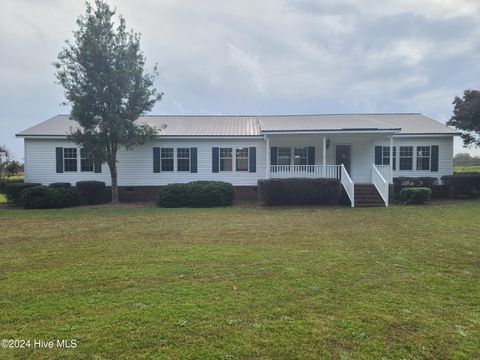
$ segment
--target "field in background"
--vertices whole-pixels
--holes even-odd
[[[370,209],[330,208],[239,209],[82,209],[30,211],[0,209],[0,286],[1,290],[0,339],[78,339],[77,349],[0,349],[0,358],[94,358],[277,359],[281,358],[298,359],[331,358],[340,359],[404,358],[457,359],[476,358],[480,352],[480,277],[479,202],[462,205],[399,207]]]
[[[454,172],[457,173],[467,173],[471,172],[480,173],[480,165],[471,165],[467,166],[454,166]]]

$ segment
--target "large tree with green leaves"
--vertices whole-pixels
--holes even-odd
[[[461,135],[466,146],[473,145],[480,147],[480,91],[474,90],[465,90],[462,98],[456,96],[453,102],[454,106],[453,114],[451,118],[447,123],[448,125],[453,126],[460,130],[461,130]]]
[[[58,60],[54,64],[58,81],[65,90],[66,104],[71,106],[71,119],[79,123],[79,128],[72,128],[69,138],[82,146],[93,159],[108,164],[111,176],[112,202],[118,203],[118,189],[117,154],[121,146],[129,150],[153,137],[160,130],[135,121],[143,114],[151,110],[154,105],[162,96],[154,87],[155,68],[152,75],[144,71],[145,57],[140,48],[140,34],[127,30],[124,18],[119,15],[117,24],[114,19],[115,11],[103,0],[95,0],[94,5],[86,2],[86,13],[77,19],[78,29],[73,32],[74,38],[72,42],[66,40],[66,45],[58,55]]]

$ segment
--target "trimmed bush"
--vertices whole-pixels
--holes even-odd
[[[432,189],[432,198],[444,198],[448,197],[448,188],[444,184],[440,183],[436,177],[395,177],[393,180],[394,186],[394,190],[395,198],[399,200],[399,195],[402,189],[406,188],[417,187],[424,187]]]
[[[49,184],[49,187],[54,188],[60,188],[67,189],[71,188],[71,183],[67,182],[56,182],[58,183],[53,183]]]
[[[464,173],[460,174],[456,174],[442,177],[442,181],[449,190],[449,195],[455,198],[463,197],[474,198],[480,196],[480,174],[475,174]]]
[[[47,187],[45,186],[35,186],[22,190],[21,200],[22,206],[27,209],[38,209],[59,208],[63,208],[78,205],[78,195],[73,191],[68,189]]]
[[[28,188],[29,188],[41,185],[42,184],[34,183],[27,183],[19,182],[17,183],[7,183],[3,189],[2,192],[6,195],[7,199],[10,203],[14,203],[16,204],[20,203],[22,191]]]
[[[401,190],[399,196],[399,200],[407,204],[423,204],[428,201],[429,201],[432,193],[432,191],[430,188],[422,187],[411,187],[409,188],[405,188]]]
[[[336,179],[267,179],[258,181],[258,187],[259,197],[262,202],[266,204],[275,206],[280,205],[312,205],[325,204],[334,205],[338,204],[341,193],[341,185],[340,180]]]
[[[235,191],[233,185],[229,183],[217,181],[196,181],[185,184],[170,184],[161,188],[158,195],[157,205],[160,207],[166,207],[170,208],[179,207],[222,207],[232,205]]]
[[[76,183],[76,187],[81,203],[88,205],[98,204],[106,202],[106,187],[104,182],[98,181],[80,181]]]

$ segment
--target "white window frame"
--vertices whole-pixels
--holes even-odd
[[[79,153],[78,148],[74,147],[69,147],[71,148],[63,148],[63,171],[66,172],[78,172],[78,151]],[[75,160],[75,170],[67,170],[66,161],[69,160]],[[75,157],[70,156],[68,157],[66,156],[68,151],[69,152],[73,150],[75,154]]]
[[[306,146],[295,146],[293,149],[293,164],[295,165],[308,165],[308,147]],[[297,155],[297,150],[305,151],[304,155],[306,156]],[[302,164],[302,159],[304,159],[305,164]],[[299,161],[298,162],[295,160],[299,159]]]
[[[175,148],[171,147],[164,147],[160,148],[160,171],[163,172],[174,172],[175,170]],[[164,168],[164,161],[162,160],[171,160],[172,162],[172,169],[168,169]],[[164,151],[168,151],[166,150],[171,150],[171,157],[169,156],[162,156],[164,155]]]
[[[234,152],[232,147],[219,147],[219,171],[222,172],[233,172],[234,169],[233,164],[234,156]],[[223,169],[222,171],[222,160],[230,160],[230,169],[227,170]],[[223,150],[227,150],[227,153],[230,152],[230,156],[222,156],[222,149]],[[224,151],[223,151],[224,154],[226,152]]]
[[[426,146],[422,145],[420,146],[416,146],[416,170],[419,171],[430,171],[431,169],[431,154],[432,156],[431,146]],[[426,169],[419,169],[419,164],[422,164],[422,159],[428,159],[428,168]],[[428,156],[419,156],[419,150],[420,148],[424,148],[426,151],[428,148]]]
[[[281,147],[277,147],[277,165],[290,166],[292,163],[292,148],[290,147],[283,146]],[[283,164],[281,160],[287,160],[288,158],[288,164]],[[286,151],[284,150],[288,150],[288,157],[286,154],[282,154],[282,151]]]
[[[190,172],[191,168],[191,149],[188,147],[177,147],[176,150],[177,157],[176,161],[177,169],[178,172]],[[180,165],[179,161],[181,160],[187,160],[188,165],[186,170],[184,169],[180,169]],[[188,155],[189,156],[185,156],[185,154],[181,154],[179,153],[184,151],[187,151]]]
[[[249,172],[249,147],[237,147],[235,150],[235,171],[238,172]],[[239,165],[238,161],[240,160],[245,161],[246,163],[246,168],[240,169],[239,170]],[[239,151],[243,151],[246,152],[246,156],[245,153],[241,156],[239,156]]]
[[[414,146],[408,145],[404,145],[406,146],[399,146],[399,159],[398,170],[401,171],[413,171],[414,167],[415,169],[414,158]],[[402,169],[402,159],[409,159],[407,158],[411,159],[411,168],[409,169]],[[409,156],[402,156],[402,148],[410,148],[411,150],[411,155]]]

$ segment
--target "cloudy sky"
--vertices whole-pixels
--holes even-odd
[[[453,98],[467,88],[480,89],[480,2],[476,0],[246,0],[239,1],[211,0],[198,1],[192,0],[110,0],[111,4],[126,18],[128,27],[142,33],[142,44],[150,70],[157,62],[160,74],[156,81],[157,88],[165,93],[164,99],[152,111],[157,114],[278,114],[380,112],[420,112],[444,122],[450,118]],[[51,64],[76,25],[75,20],[84,10],[84,2],[77,0],[2,0],[0,18],[0,144],[6,144],[20,160],[23,156],[23,143],[13,134],[59,113],[68,113],[69,109],[59,104],[63,101],[63,89],[56,84]],[[458,143],[455,151],[463,151]]]

